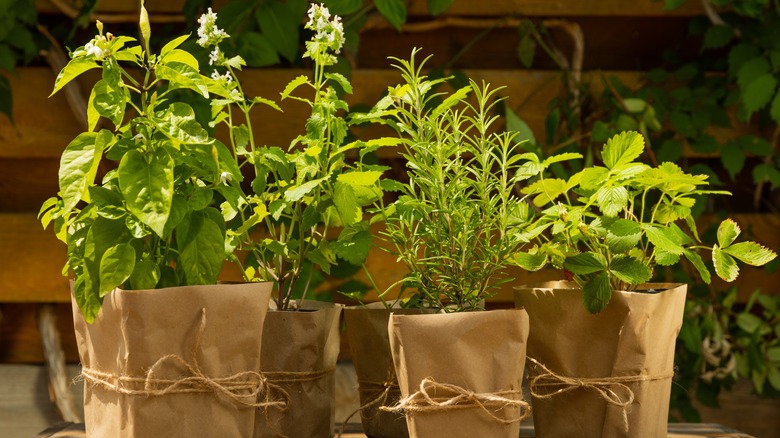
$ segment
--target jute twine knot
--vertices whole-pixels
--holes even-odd
[[[191,354],[192,360],[188,362],[178,354],[169,354],[157,360],[149,369],[144,376],[136,376],[103,372],[84,365],[80,377],[86,382],[122,394],[136,396],[159,396],[171,394],[194,393],[212,393],[223,397],[243,407],[260,408],[277,407],[286,408],[290,395],[279,387],[270,383],[263,373],[256,371],[244,371],[225,377],[209,377],[200,368],[198,357],[206,324],[206,309],[203,307],[200,322]],[[173,379],[157,377],[162,371],[175,366],[184,370],[183,376]],[[279,393],[285,400],[276,400],[271,396],[272,390]]]
[[[436,382],[433,378],[427,377],[420,382],[418,391],[400,400],[397,405],[391,407],[381,406],[380,410],[390,412],[403,412],[408,415],[420,413],[441,412],[464,409],[475,408],[479,409],[495,421],[504,424],[510,424],[520,422],[527,418],[530,414],[531,409],[529,404],[522,399],[522,390],[508,390],[491,393],[477,393],[452,384]],[[496,413],[506,408],[520,408],[520,414],[514,417],[506,418]]]
[[[633,383],[668,379],[673,377],[673,373],[654,375],[647,375],[643,374],[624,376],[615,376],[595,378],[581,378],[564,376],[555,373],[534,358],[528,357],[528,361],[533,365],[534,370],[529,369],[531,376],[529,383],[531,396],[540,399],[549,399],[557,395],[571,391],[581,389],[593,391],[608,404],[620,408],[622,413],[624,431],[629,432],[628,409],[635,399],[634,391],[628,385]],[[546,392],[539,392],[539,388],[547,388]]]

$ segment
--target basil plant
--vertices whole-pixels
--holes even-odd
[[[542,161],[533,153],[522,154],[528,161],[522,166],[521,179],[530,183],[521,190],[537,212],[532,220],[543,231],[529,247],[515,255],[515,262],[526,270],[535,271],[547,266],[562,270],[567,278],[582,287],[584,306],[594,314],[607,307],[613,290],[635,290],[638,286],[651,280],[656,266],[673,266],[687,258],[705,283],[711,283],[711,273],[700,252],[705,250],[710,254],[716,275],[727,281],[733,281],[739,274],[738,261],[755,266],[763,265],[777,257],[775,252],[751,241],[736,242],[741,230],[733,220],[727,219],[719,224],[716,243],[702,243],[692,212],[694,205],[708,196],[731,194],[725,191],[707,190],[707,176],[687,174],[676,164],[667,161],[654,168],[637,161],[645,147],[644,139],[638,132],[623,132],[609,139],[604,146],[601,155],[603,166],[589,166],[566,180],[549,176],[549,167],[554,163],[581,158],[581,154],[569,153],[552,156]]]

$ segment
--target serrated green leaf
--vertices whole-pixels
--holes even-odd
[[[135,265],[135,260],[136,254],[134,248],[128,243],[120,243],[106,250],[101,259],[100,266],[100,282],[99,295],[103,297],[126,281],[132,273]]]
[[[716,274],[722,279],[729,282],[733,281],[739,276],[739,268],[734,258],[722,251],[718,245],[713,246],[712,256]]]
[[[741,230],[737,223],[731,219],[727,219],[722,221],[718,228],[717,232],[717,236],[718,244],[723,248],[727,247],[732,244],[741,232]]]
[[[345,225],[350,225],[360,221],[360,209],[358,199],[353,187],[348,184],[336,181],[333,200],[340,217]]]
[[[517,252],[512,258],[513,263],[525,270],[530,271],[537,271],[546,265],[547,261],[547,256],[544,254],[532,254],[524,252]]]
[[[609,268],[609,273],[624,282],[632,285],[636,285],[648,282],[652,277],[652,270],[647,266],[635,258],[619,254],[612,259]]]
[[[776,258],[777,254],[773,251],[755,242],[750,241],[748,242],[741,242],[722,248],[722,251],[747,264],[754,266],[762,266]]]
[[[630,249],[635,247],[639,244],[641,237],[641,228],[638,223],[630,220],[622,219],[617,219],[607,227],[607,233],[606,242],[612,252],[616,254],[626,252]]]
[[[371,241],[372,237],[370,233],[366,231],[360,231],[352,235],[347,239],[344,240],[340,239],[331,245],[337,256],[356,266],[362,265],[368,256],[371,245]]]
[[[626,208],[628,204],[629,196],[627,188],[622,186],[618,186],[616,187],[603,187],[598,190],[595,195],[599,208],[604,215],[608,217],[616,217],[618,213],[619,213]]]
[[[602,152],[602,159],[606,167],[610,169],[619,166],[627,165],[636,159],[643,153],[645,144],[642,135],[633,131],[627,131],[616,135],[609,139],[605,145]]]
[[[563,264],[566,269],[577,275],[585,275],[600,271],[603,271],[607,269],[606,260],[601,256],[595,253],[589,252],[585,252],[569,257],[567,257]]]
[[[284,196],[286,201],[293,202],[297,202],[304,196],[310,192],[320,184],[324,180],[321,178],[319,179],[313,180],[294,187],[285,191]]]
[[[673,254],[682,255],[684,251],[684,249],[680,243],[679,238],[672,230],[666,227],[655,226],[647,224],[643,224],[641,227],[649,241],[656,247]]]
[[[680,255],[670,253],[656,248],[654,256],[655,261],[658,265],[663,266],[673,266],[680,262]]]
[[[583,288],[583,302],[586,309],[593,314],[598,313],[605,309],[611,298],[612,289],[611,288],[609,274],[606,272],[601,272],[588,281]]]
[[[285,88],[281,94],[281,99],[285,99],[289,97],[293,91],[301,85],[308,83],[309,80],[307,76],[301,75],[292,80],[287,84]]]
[[[118,171],[119,185],[126,202],[128,210],[161,237],[164,237],[164,228],[170,214],[174,188],[173,160],[164,148],[159,148],[147,157],[136,150],[131,150],[126,153],[119,164]]]
[[[740,88],[744,90],[749,84],[758,78],[770,72],[770,65],[766,58],[762,56],[758,56],[745,61],[740,67],[737,73],[737,82]]]
[[[352,94],[353,90],[349,80],[343,75],[339,73],[326,73],[326,79],[334,81],[340,85],[344,92],[348,94]]]
[[[599,166],[594,166],[583,169],[581,175],[580,186],[586,190],[595,190],[601,187],[607,179],[609,172],[606,168]]]

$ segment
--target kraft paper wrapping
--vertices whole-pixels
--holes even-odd
[[[541,369],[531,362],[535,360],[555,374],[564,378],[587,379],[591,382],[606,381],[600,388],[608,395],[617,395],[619,400],[609,404],[595,388],[556,386],[536,389],[544,398],[532,397],[534,424],[538,437],[666,437],[669,402],[672,380],[675,340],[682,324],[687,285],[681,284],[652,284],[646,286],[667,290],[658,293],[614,291],[606,310],[594,315],[583,309],[581,291],[571,282],[549,282],[518,287],[515,292],[515,305],[527,309],[531,328],[528,344],[528,370],[529,382]],[[626,387],[632,391],[634,399],[625,410],[618,405],[620,401],[626,402],[629,398]]]
[[[75,332],[85,380],[84,393],[86,436],[98,438],[112,437],[135,438],[162,437],[251,437],[257,408],[238,403],[203,382],[238,376],[238,380],[252,380],[241,373],[252,373],[259,369],[263,323],[271,290],[271,283],[223,285],[190,286],[153,290],[126,291],[117,289],[106,296],[102,307],[93,324],[86,324],[74,301],[73,308]],[[144,395],[145,391],[168,392],[161,395]],[[238,390],[240,396],[251,394],[251,390]],[[256,400],[255,396],[241,402],[250,404]],[[222,386],[238,383],[234,378]]]
[[[360,413],[364,432],[370,438],[404,438],[409,436],[405,418],[402,413],[386,412],[380,410],[380,406],[394,406],[399,400],[400,392],[391,353],[388,332],[388,322],[391,314],[404,315],[435,313],[433,309],[421,309],[385,308],[382,302],[378,302],[365,305],[345,308],[344,313],[350,349],[358,381],[361,407]]]
[[[519,402],[522,398],[521,387],[529,328],[528,314],[522,309],[426,315],[391,315],[388,324],[391,349],[402,396],[406,397],[420,389],[421,381],[432,379],[440,384],[452,385],[477,394],[502,394]],[[446,437],[450,438],[499,437],[515,438],[519,436],[520,422],[511,420],[521,418],[522,409],[518,407],[491,408],[486,412],[474,404],[468,403],[455,409],[444,409],[425,412],[405,412],[411,438]],[[430,392],[433,398],[449,398],[453,393],[436,389]],[[494,419],[491,415],[504,419],[508,424]]]
[[[283,391],[288,402],[286,410],[272,407],[258,412],[253,433],[255,438],[280,437],[332,437],[335,425],[335,369],[340,347],[340,316],[343,305],[313,301],[304,301],[299,311],[269,311],[265,323],[261,364],[261,370],[271,384],[281,389],[275,391],[280,397]]]

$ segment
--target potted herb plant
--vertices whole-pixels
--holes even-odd
[[[287,148],[256,144],[249,114],[255,104],[261,103],[279,109],[276,103],[264,98],[245,96],[235,73],[242,65],[240,57],[227,57],[218,46],[227,35],[216,27],[217,15],[211,12],[203,18],[200,44],[211,49],[211,59],[216,68],[215,79],[227,86],[235,82],[234,97],[212,100],[212,108],[222,114],[213,121],[227,124],[233,149],[239,161],[253,176],[250,182],[251,192],[236,203],[231,203],[227,233],[230,246],[248,257],[234,257],[248,281],[269,281],[274,284],[273,309],[266,317],[261,370],[286,403],[283,407],[269,409],[258,417],[254,436],[329,436],[334,428],[335,367],[339,349],[339,321],[342,305],[310,300],[312,272],[317,268],[327,274],[341,260],[358,265],[365,261],[371,241],[368,220],[364,218],[364,210],[382,196],[381,176],[385,168],[364,162],[364,156],[387,142],[350,140],[348,134],[349,122],[344,118],[350,107],[340,96],[353,92],[349,79],[331,70],[344,43],[344,33],[340,17],[331,15],[325,6],[312,4],[305,27],[312,34],[303,57],[313,61],[313,75],[294,78],[281,93],[281,100],[296,101],[311,107],[311,115],[302,128],[303,134],[292,140]],[[243,114],[245,123],[234,125],[234,112]]]
[[[423,76],[425,61],[417,63],[415,49],[409,61],[394,59],[404,81],[385,96],[370,112],[355,119],[385,123],[398,132],[409,181],[395,187],[400,192],[397,201],[381,208],[386,221],[382,235],[388,250],[409,268],[409,274],[401,281],[404,291],[403,306],[434,309],[437,314],[409,315],[391,314],[388,323],[389,342],[402,400],[397,405],[380,407],[383,411],[404,412],[410,436],[443,436],[448,434],[516,437],[528,407],[522,399],[521,385],[529,318],[523,310],[484,311],[484,299],[495,293],[495,287],[504,280],[503,269],[524,240],[524,207],[513,193],[516,172],[521,164],[516,160],[514,135],[494,132],[496,116],[492,115],[499,89],[473,83],[451,93],[438,93],[435,88],[447,81]]]
[[[141,45],[132,37],[111,35],[98,21],[96,38],[71,53],[72,58],[56,78],[53,94],[81,74],[96,68],[101,72],[88,100],[88,131],[78,135],[62,152],[59,174],[60,193],[42,206],[40,217],[44,227],[53,223],[57,237],[67,245],[68,267],[73,276],[74,320],[85,385],[85,415],[87,436],[251,436],[262,393],[267,395],[265,378],[259,373],[262,328],[271,291],[271,283],[216,285],[220,268],[230,255],[225,212],[239,206],[241,173],[235,157],[226,146],[210,136],[196,119],[192,107],[178,96],[187,89],[205,97],[216,95],[230,99],[231,93],[221,83],[201,74],[197,60],[179,47],[188,36],[177,37],[156,53],[149,51],[150,27],[143,5],[140,13]],[[170,422],[171,417],[187,415],[188,422]],[[221,210],[213,206],[217,198],[226,200]],[[112,127],[97,130],[102,121]]]
[[[562,270],[568,282],[556,282],[519,288],[515,295],[516,304],[529,312],[531,328],[528,348],[530,385],[534,404],[534,423],[539,436],[666,436],[675,341],[682,322],[686,293],[686,284],[649,284],[656,268],[678,264],[684,258],[693,264],[703,281],[710,283],[711,274],[699,251],[710,251],[716,275],[730,282],[739,275],[737,260],[753,265],[763,265],[776,257],[776,253],[752,241],[736,242],[741,229],[728,218],[718,228],[716,244],[702,244],[691,210],[699,198],[728,192],[706,190],[707,176],[686,174],[676,164],[665,162],[654,168],[637,161],[645,147],[643,136],[635,132],[623,132],[609,139],[601,151],[602,166],[590,166],[566,180],[547,176],[549,164],[581,157],[573,152],[540,160],[534,153],[523,155],[529,160],[521,171],[522,179],[536,179],[522,190],[538,210],[532,222],[545,231],[534,239],[536,243],[515,256],[516,264],[531,271],[547,266]]]

